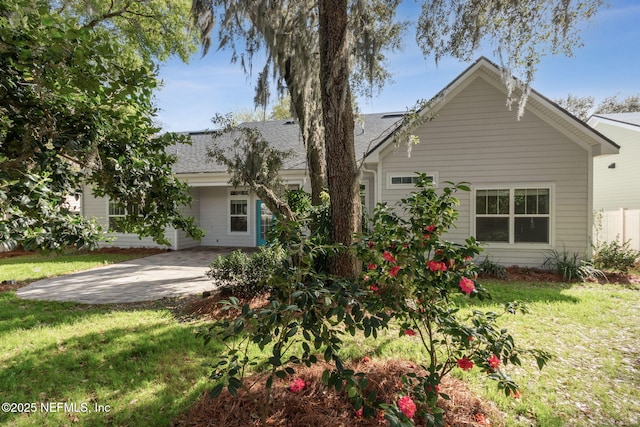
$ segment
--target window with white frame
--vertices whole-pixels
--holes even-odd
[[[120,223],[127,215],[127,209],[123,206],[112,200],[109,200],[108,205],[108,217],[109,229],[113,232],[120,233],[124,233],[125,231],[123,227]],[[138,208],[134,206],[133,211],[133,215],[138,215]]]
[[[475,236],[478,241],[515,244],[513,243],[532,243],[549,244],[551,240],[551,191],[550,187],[520,188],[509,188],[475,189]]]
[[[419,176],[415,174],[395,173],[387,173],[387,189],[413,189],[418,181]],[[437,172],[427,174],[427,178],[435,185],[437,184]]]
[[[248,220],[249,192],[246,190],[229,190],[229,233],[249,233]]]

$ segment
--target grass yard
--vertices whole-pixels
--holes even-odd
[[[89,306],[67,303],[21,301],[11,292],[0,292],[0,402],[13,402],[23,413],[0,411],[0,426],[49,426],[70,425],[95,426],[169,426],[179,415],[187,412],[209,386],[208,369],[202,366],[217,348],[211,344],[207,347],[193,335],[198,322],[178,320],[169,308],[160,304],[141,306]],[[476,369],[468,373],[455,373],[478,393],[494,401],[507,416],[506,426],[640,426],[640,334],[640,287],[636,285],[616,285],[508,282],[495,281],[486,283],[494,298],[492,302],[472,307],[496,311],[498,303],[515,299],[529,301],[530,315],[506,317],[504,324],[522,345],[547,349],[555,356],[541,373],[531,362],[510,371],[522,388],[522,398],[514,399],[498,394],[493,383],[484,381],[484,375]],[[356,336],[344,350],[352,358],[421,358],[415,339],[389,331],[373,343]],[[13,262],[25,271],[35,270],[34,264]],[[35,413],[25,413],[23,404],[36,403]],[[0,274],[6,274],[6,260],[0,260]],[[49,402],[49,408],[57,411],[44,412],[41,402]]]
[[[165,426],[197,400],[208,384],[206,368],[201,367],[214,347],[206,347],[193,334],[193,324],[179,322],[165,309],[130,310],[110,307],[90,307],[76,304],[26,301],[17,299],[14,292],[0,293],[0,402],[36,405],[28,408],[36,413],[25,413],[25,408],[12,407],[24,413],[0,412],[0,426],[55,426],[70,425],[93,426]],[[56,412],[47,412],[39,405],[47,401]]]
[[[96,251],[96,252],[62,255],[57,254],[45,255],[34,253],[13,257],[3,257],[0,252],[0,282],[7,280],[15,280],[19,282],[29,282],[88,269],[104,265],[121,262],[141,257],[148,254],[144,251]]]

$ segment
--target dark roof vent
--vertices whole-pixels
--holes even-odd
[[[284,122],[284,125],[290,125],[295,124],[295,121],[293,120],[288,120]]]
[[[382,117],[382,119],[396,118],[400,118],[404,117],[406,113],[392,113],[388,114],[384,114]]]

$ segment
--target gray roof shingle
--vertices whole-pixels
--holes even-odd
[[[636,126],[640,126],[640,112],[631,112],[627,113],[622,113],[600,114],[595,114],[594,116],[603,118],[618,122]]]
[[[252,122],[243,123],[238,126],[255,127],[272,146],[285,151],[290,150],[295,154],[285,161],[284,169],[294,170],[298,169],[302,170],[306,168],[306,154],[298,124],[290,120],[273,120],[275,121]],[[173,168],[176,174],[216,172],[226,172],[226,168],[210,159],[207,154],[207,149],[214,143],[211,134],[205,131],[203,132],[183,132],[191,136],[192,144],[178,144],[168,148],[169,153],[177,155],[177,161]],[[379,113],[361,115],[362,120],[356,120],[354,132],[355,141],[356,157],[360,159],[364,156],[397,127],[404,113],[399,112]],[[229,147],[235,142],[226,134],[215,142],[221,147]]]

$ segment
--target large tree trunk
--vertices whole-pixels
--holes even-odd
[[[293,72],[290,60],[286,60],[284,70],[281,70],[288,88],[290,98],[302,131],[302,135],[306,150],[307,165],[309,172],[311,188],[312,204],[317,206],[322,203],[321,196],[321,192],[325,190],[327,186],[326,173],[326,159],[322,115],[315,111],[309,111],[312,104],[309,102],[309,98],[314,99],[319,89],[317,86],[317,76],[311,75],[309,84],[302,88],[300,84],[294,80]]]
[[[343,244],[348,248],[353,244],[353,234],[361,229],[361,209],[354,143],[354,122],[349,81],[349,59],[347,17],[347,0],[319,0],[320,75],[321,94],[325,131],[325,140],[328,186],[331,199],[331,207],[334,242]],[[348,278],[355,278],[359,271],[359,264],[353,251],[349,250],[331,260],[331,273]]]

